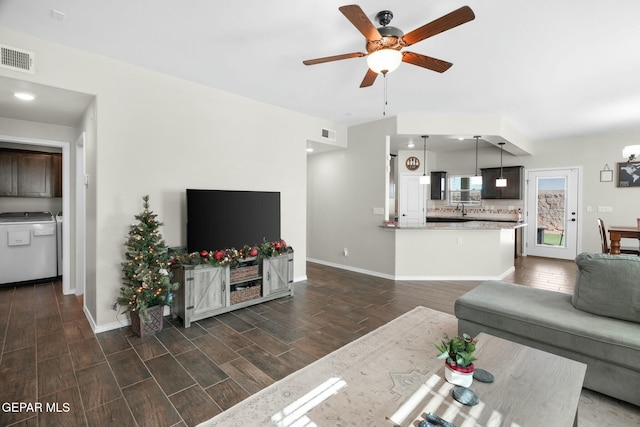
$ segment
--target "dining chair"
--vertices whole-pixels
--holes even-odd
[[[597,220],[601,239],[602,253],[610,253],[609,241],[608,238],[606,228],[602,219],[598,218]],[[636,255],[640,256],[640,248],[634,248],[624,247],[620,246],[620,254],[629,254]],[[640,226],[640,218],[638,218],[639,228]]]

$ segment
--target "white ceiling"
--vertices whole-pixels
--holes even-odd
[[[477,19],[411,46],[406,49],[452,62],[453,67],[441,75],[406,63],[389,75],[386,117],[405,112],[444,114],[500,114],[532,141],[555,137],[581,135],[626,128],[640,128],[640,24],[640,0],[561,0],[471,0],[467,1],[373,0],[358,3],[372,21],[379,10],[390,9],[395,15],[391,24],[406,33],[466,4],[474,10]],[[0,0],[0,26],[12,29],[273,104],[350,125],[383,118],[384,81],[380,76],[371,88],[358,88],[367,68],[365,57],[305,67],[301,60],[364,50],[364,38],[337,9],[345,2],[321,0],[248,0],[231,2],[162,0]],[[6,89],[7,79],[0,79],[0,90]],[[62,20],[52,10],[66,14]],[[0,110],[7,110],[0,98]]]

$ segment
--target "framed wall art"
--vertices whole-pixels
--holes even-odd
[[[604,169],[600,171],[600,182],[612,182],[613,180],[613,170],[609,169],[608,163],[607,165],[606,163]]]
[[[638,162],[621,162],[617,164],[618,177],[617,186],[620,187],[640,187],[640,161]]]

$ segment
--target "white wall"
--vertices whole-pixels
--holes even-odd
[[[386,168],[388,163],[386,155],[386,136],[395,132],[395,119],[387,119],[349,128],[348,135],[348,149],[316,154],[308,157],[308,192],[309,202],[307,227],[308,235],[308,257],[313,260],[379,275],[392,277],[394,273],[394,255],[395,251],[393,234],[379,228],[385,217],[371,213],[374,207],[385,207]],[[343,255],[343,248],[348,248],[348,256]]]
[[[161,231],[170,246],[186,244],[185,215],[185,188],[208,188],[281,191],[282,235],[296,250],[294,273],[297,278],[306,277],[306,141],[316,139],[321,127],[339,130],[338,135],[344,135],[344,129],[332,123],[122,63],[0,28],[0,38],[4,43],[34,52],[38,60],[38,73],[32,76],[7,70],[0,70],[1,75],[96,95],[95,119],[96,131],[94,145],[86,150],[91,166],[88,193],[88,239],[87,256],[95,258],[95,269],[88,271],[87,294],[90,286],[95,290],[95,308],[90,306],[91,316],[98,329],[114,326],[117,321],[116,313],[110,308],[118,293],[125,240],[128,228],[142,208],[142,196],[149,194],[151,207],[165,225]]]

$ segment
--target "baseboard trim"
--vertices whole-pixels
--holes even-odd
[[[365,269],[363,269],[351,266],[339,264],[317,259],[307,258],[307,261],[310,262],[327,266],[341,269],[373,276],[387,279],[392,280],[396,280],[396,278],[392,275],[387,274]]]
[[[310,262],[327,266],[355,272],[396,281],[417,281],[440,280],[454,280],[473,281],[496,280],[501,280],[516,270],[515,269],[514,265],[501,274],[496,276],[432,276],[428,275],[412,276],[390,275],[378,272],[330,262],[311,258],[307,258],[307,261]]]

